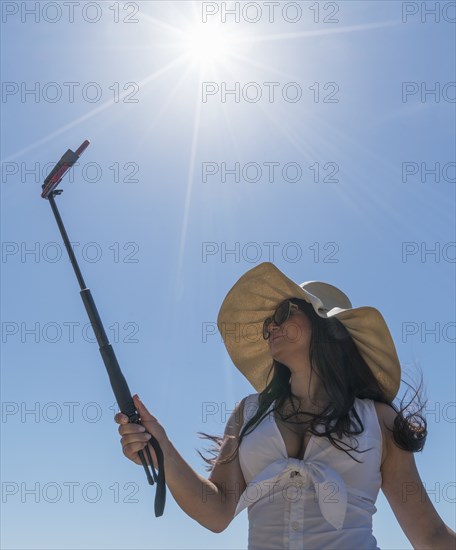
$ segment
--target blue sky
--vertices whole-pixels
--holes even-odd
[[[263,261],[272,261],[294,281],[322,280],[336,285],[349,295],[354,306],[371,305],[382,311],[394,338],[406,381],[423,373],[427,399],[428,440],[424,451],[416,456],[419,472],[443,521],[455,529],[455,312],[454,9],[440,2],[436,14],[426,12],[435,2],[281,2],[272,15],[261,1],[246,10],[239,4],[239,21],[222,11],[234,3],[154,1],[120,2],[80,2],[73,10],[58,2],[2,2],[2,151],[2,321],[1,402],[2,547],[10,549],[159,549],[246,548],[247,512],[237,517],[223,534],[213,534],[185,515],[168,491],[164,517],[153,517],[154,489],[147,485],[143,470],[123,457],[114,420],[114,399],[51,208],[40,197],[41,185],[50,168],[69,147],[74,150],[87,138],[92,143],[62,183],[57,203],[83,273],[132,392],[137,392],[162,424],[181,455],[200,475],[206,472],[196,449],[208,447],[196,432],[222,433],[230,410],[253,389],[232,364],[215,327],[218,310],[228,290],[243,273]],[[382,493],[374,517],[374,533],[381,549],[411,549]]]

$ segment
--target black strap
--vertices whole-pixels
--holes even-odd
[[[148,432],[145,432],[150,434],[151,438],[149,441],[153,448],[157,457],[158,465],[158,475],[155,470],[155,469],[148,445],[145,447],[146,455],[152,470],[153,478],[157,484],[154,507],[155,511],[155,516],[158,517],[162,516],[164,511],[166,499],[166,485],[165,481],[164,458],[162,450],[158,442],[154,436]]]

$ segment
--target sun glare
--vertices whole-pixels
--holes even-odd
[[[192,60],[203,65],[226,61],[232,52],[232,45],[224,29],[211,27],[204,25],[200,25],[188,34],[188,38],[186,42],[186,49],[188,54]]]

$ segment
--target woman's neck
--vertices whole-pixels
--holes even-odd
[[[301,409],[307,410],[318,409],[322,410],[328,405],[329,399],[321,381],[316,375],[310,376],[304,373],[297,374],[292,374],[290,380],[290,388],[291,396],[290,400]]]

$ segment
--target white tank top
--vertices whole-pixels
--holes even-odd
[[[362,463],[356,462],[344,452],[337,449],[325,438],[312,435],[307,445],[303,460],[288,457],[284,441],[274,418],[272,403],[267,414],[251,433],[244,437],[239,448],[240,464],[247,486],[240,499],[235,512],[235,516],[248,506],[249,532],[248,550],[330,550],[379,550],[376,540],[372,533],[372,516],[377,511],[375,504],[382,481],[380,468],[382,453],[382,435],[373,400],[355,398],[354,405],[365,429],[361,435],[350,438],[343,437],[342,441],[356,447],[358,441],[358,450],[371,449],[363,453],[349,452]],[[244,406],[244,426],[257,410],[259,393],[247,396]],[[324,431],[320,425],[317,430]]]

